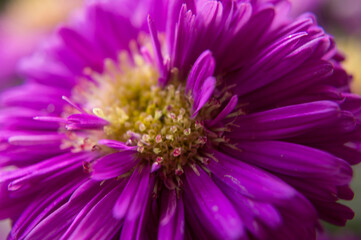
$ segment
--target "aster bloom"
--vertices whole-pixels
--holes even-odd
[[[17,166],[1,172],[0,217],[13,219],[13,227],[8,239],[315,239],[320,219],[342,226],[354,213],[348,208],[338,203],[338,199],[352,199],[353,194],[348,185],[352,176],[351,164],[360,162],[360,127],[358,117],[361,98],[349,92],[349,77],[342,67],[333,40],[317,24],[313,15],[307,14],[295,19],[287,18],[288,1],[106,1],[90,3],[73,25],[60,27],[44,48],[22,63],[22,73],[27,79],[26,83],[3,94],[1,98],[1,166]]]

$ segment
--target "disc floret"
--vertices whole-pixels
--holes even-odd
[[[135,146],[140,161],[151,165],[155,164],[154,171],[161,167],[165,175],[174,174],[179,175],[186,164],[196,161],[200,149],[206,142],[205,132],[202,122],[199,118],[192,118],[191,112],[193,101],[190,95],[185,93],[185,88],[182,83],[173,79],[170,84],[164,87],[158,85],[158,79],[159,75],[155,67],[137,55],[132,59],[126,54],[121,54],[118,67],[113,61],[107,61],[105,71],[101,74],[91,74],[96,83],[83,95],[87,98],[88,109],[98,116],[108,121],[110,124],[104,127],[104,138],[123,142],[130,146]]]

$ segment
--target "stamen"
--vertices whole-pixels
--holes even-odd
[[[176,148],[175,150],[174,148],[173,155],[175,157],[177,157],[181,155],[181,148]]]

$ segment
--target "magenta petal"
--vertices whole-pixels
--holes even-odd
[[[158,33],[154,23],[150,16],[148,15],[147,21],[148,19],[148,24],[150,35],[152,40],[153,50],[155,53],[155,57],[158,68],[160,72],[160,77],[163,78],[165,77],[165,67],[163,62],[163,58],[161,50],[160,43],[158,37]]]
[[[84,61],[86,66],[90,66],[98,70],[102,68],[102,61],[103,57],[101,53],[97,51],[95,47],[93,46],[89,40],[73,29],[68,28],[64,27],[61,27],[58,31],[59,36],[60,36],[66,45]]]
[[[126,173],[132,169],[138,162],[134,157],[135,151],[125,151],[121,152],[118,152],[107,155],[101,158],[97,159],[92,167],[93,170],[92,174],[92,178],[96,180],[102,180],[111,178],[119,176]]]
[[[160,220],[158,238],[159,240],[163,240],[172,239],[179,240],[183,239],[185,223],[183,202],[182,198],[177,199],[175,190],[170,191],[166,190],[163,190],[162,193],[161,207]]]
[[[192,91],[194,97],[195,92],[202,86],[204,81],[209,77],[213,75],[214,70],[215,66],[215,61],[210,51],[204,51],[198,58],[194,64],[191,70],[187,79],[186,90],[186,94],[187,92]]]
[[[121,151],[122,150],[136,150],[136,146],[129,146],[124,143],[119,141],[106,139],[103,139],[98,141],[98,143],[101,145],[105,145],[111,148],[116,149]]]
[[[94,198],[94,204],[90,205],[91,209],[84,208],[79,214],[80,218],[73,222],[78,222],[78,225],[76,225],[74,230],[68,232],[72,235],[70,236],[65,235],[61,237],[63,240],[68,239],[94,239],[105,240],[111,238],[118,232],[124,222],[112,216],[112,209],[115,202],[122,190],[123,190],[124,184],[119,184],[108,192],[103,196],[98,198]],[[71,227],[68,229],[71,230]]]
[[[338,119],[340,115],[340,107],[336,103],[329,101],[319,101],[316,102],[300,104],[277,108],[270,110],[242,116],[238,117],[235,122],[239,127],[234,128],[233,132],[227,133],[228,137],[236,139],[250,139],[255,140],[260,139],[264,140],[275,139],[279,139],[292,137],[306,133],[312,132],[313,129],[320,128],[326,124],[330,124]]]
[[[122,229],[121,234],[119,239],[122,240],[134,239],[135,240],[140,240],[149,238],[149,227],[153,225],[152,221],[150,217],[150,210],[152,198],[151,197],[154,185],[154,178],[149,178],[149,171],[145,170],[147,171],[143,171],[143,181],[145,178],[147,182],[147,186],[143,184],[143,189],[141,186],[139,190],[144,192],[137,192],[137,195],[135,196],[135,200],[132,204],[131,209],[130,207],[129,212],[132,216],[126,218]],[[155,229],[150,229],[152,234],[155,235]],[[137,214],[132,213],[134,210],[138,212]],[[137,205],[136,208],[133,208],[133,205]]]
[[[21,191],[24,189],[28,189],[31,185],[33,190],[37,187],[35,183],[41,180],[56,176],[57,173],[65,169],[70,170],[67,168],[79,168],[83,161],[89,160],[93,158],[92,154],[86,153],[69,153],[45,160],[37,164],[24,168],[14,171],[2,172],[0,175],[0,182],[11,181],[8,187],[10,191]]]
[[[227,150],[228,153],[237,158],[268,170],[274,172],[291,176],[319,179],[340,184],[348,184],[352,177],[352,170],[349,164],[343,160],[323,151],[309,147],[292,143],[277,141],[267,141],[247,142],[243,141],[237,145],[242,151],[237,151],[230,149]]]
[[[76,178],[74,178],[63,186],[58,186],[61,184],[57,184],[58,190],[54,192],[43,192],[36,197],[33,201],[28,207],[21,215],[14,225],[10,234],[10,239],[21,239],[29,234],[29,233],[42,219],[53,211],[53,207],[60,203],[69,197],[74,191],[82,186],[82,183],[86,181],[85,177],[80,175]]]
[[[248,197],[261,200],[266,198],[270,202],[278,202],[285,199],[291,199],[296,194],[295,190],[283,181],[264,171],[241,161],[235,159],[222,153],[214,151],[213,153],[215,158],[219,159],[219,162],[210,161],[208,167],[214,175],[217,178],[234,190]]]
[[[232,188],[223,185],[222,190],[235,206],[245,225],[248,230],[249,230],[259,238],[262,239],[261,236],[265,234],[264,229],[261,228],[259,222],[262,222],[266,225],[272,228],[278,228],[282,223],[282,217],[279,212],[276,206],[267,202],[263,202],[264,198],[259,201],[253,199],[237,193]],[[283,204],[287,201],[281,201],[280,205]],[[293,198],[287,200],[289,201],[293,201]]]
[[[149,178],[149,169],[146,167],[139,167],[134,170],[134,172],[129,180],[127,185],[120,196],[117,200],[113,208],[113,214],[116,218],[121,219],[127,218],[127,220],[132,220],[138,217],[141,212],[142,207],[142,203],[144,200],[147,190],[151,186],[148,186]]]
[[[166,225],[174,215],[176,211],[177,205],[176,193],[175,190],[169,190],[171,191],[165,190],[163,191],[162,192],[162,206],[161,210],[162,212],[160,218],[160,224],[162,225]]]
[[[234,208],[230,202],[212,180],[202,169],[198,168],[199,176],[190,168],[185,169],[186,178],[184,194],[188,196],[192,202],[185,203],[194,206],[195,213],[205,228],[213,233],[216,238],[223,239],[238,239],[245,234],[242,221]]]
[[[212,120],[208,122],[207,123],[208,126],[212,126],[223,120],[226,116],[232,112],[236,106],[238,102],[238,98],[235,94],[229,101],[227,104],[219,114]]]
[[[355,214],[354,213],[350,208],[339,203],[334,202],[318,201],[313,201],[313,203],[316,207],[319,212],[320,216],[320,218],[331,223],[336,225],[343,226],[345,225],[347,220],[349,220],[353,218]]]
[[[149,184],[149,177],[150,179],[149,172],[150,174],[148,167],[144,167],[144,168],[141,173],[141,177],[136,194],[132,197],[132,202],[129,209],[128,208],[127,218],[128,220],[132,220],[138,217],[142,210],[143,206],[145,203],[148,194],[147,194],[151,189],[152,185]]]
[[[105,126],[109,124],[109,122],[105,120],[94,115],[86,114],[71,114],[67,119],[67,121],[66,126],[67,130],[72,130],[91,129],[101,129]]]
[[[63,234],[67,231],[67,229],[71,224],[75,218],[78,213],[83,209],[85,203],[90,202],[92,199],[97,200],[95,199],[92,191],[84,191],[80,193],[75,197],[69,199],[71,200],[59,206],[41,221],[41,222],[31,229],[30,233],[26,237],[26,239],[60,239]],[[96,185],[87,182],[81,185],[79,189],[83,190],[83,186],[84,187],[89,190]],[[61,226],[58,222],[62,222]],[[53,231],[49,231],[49,229],[53,229]]]
[[[196,97],[194,100],[193,106],[192,107],[192,111],[193,113],[192,118],[194,118],[202,107],[206,104],[212,95],[215,88],[216,83],[216,79],[213,77],[208,77],[205,81],[201,88],[193,91],[197,91]]]
[[[35,145],[53,145],[51,144],[57,145],[61,144],[61,142],[65,137],[64,135],[56,133],[57,134],[31,135],[14,135],[8,138],[8,142],[13,145],[20,145],[24,146]]]

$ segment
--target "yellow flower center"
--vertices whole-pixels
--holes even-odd
[[[174,78],[165,88],[158,85],[158,72],[155,66],[147,62],[139,55],[135,54],[132,58],[126,53],[121,53],[117,64],[111,60],[106,60],[105,69],[101,74],[89,72],[94,82],[85,81],[76,88],[75,100],[83,104],[84,109],[108,121],[110,124],[104,127],[104,138],[123,142],[130,146],[136,146],[140,160],[148,164],[156,163],[161,165],[166,174],[174,173],[181,174],[183,166],[201,158],[198,154],[198,149],[206,143],[205,131],[202,124],[198,118],[192,119],[191,112],[193,101],[190,95],[186,94],[183,84]]]

